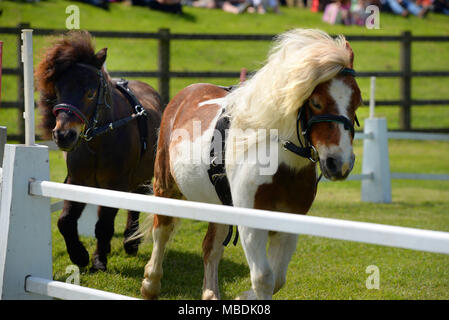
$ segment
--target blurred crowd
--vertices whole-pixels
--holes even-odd
[[[405,17],[412,15],[423,18],[431,11],[444,14],[449,15],[449,0],[312,0],[311,11],[323,11],[323,21],[332,24],[343,24],[348,25],[353,24],[360,25],[364,25],[367,17],[373,13],[369,6],[376,6],[380,12],[387,12]]]
[[[449,15],[449,0],[77,0],[104,8],[108,9],[110,2],[125,2],[131,5],[141,6],[156,10],[173,13],[182,13],[182,6],[188,6],[199,7],[211,9],[220,9],[230,13],[239,14],[246,12],[263,14],[267,12],[271,12],[280,14],[279,7],[284,6],[309,8],[313,12],[323,12],[323,21],[332,24],[359,25],[364,25],[366,18],[372,14],[369,7],[373,5],[378,7],[381,12],[388,12],[406,17],[412,14],[423,19],[429,11]]]

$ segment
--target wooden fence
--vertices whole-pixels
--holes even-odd
[[[170,67],[170,44],[172,40],[208,40],[231,41],[271,41],[275,35],[221,34],[189,34],[171,33],[169,29],[159,29],[158,32],[127,32],[105,31],[89,31],[94,37],[103,38],[119,38],[154,39],[158,41],[158,69],[151,71],[109,71],[112,77],[131,77],[158,78],[158,90],[165,104],[169,101],[170,78],[239,78],[240,71],[172,71]],[[376,106],[400,106],[400,130],[412,131],[411,122],[411,107],[413,106],[449,104],[449,98],[436,100],[422,99],[412,99],[411,85],[413,77],[449,77],[449,71],[413,71],[411,63],[413,42],[449,42],[449,36],[413,36],[410,31],[405,31],[401,35],[391,36],[380,36],[350,35],[346,36],[348,41],[365,42],[376,41],[400,43],[400,71],[374,71],[358,72],[357,77],[375,77],[400,78],[400,100],[376,100]],[[18,96],[16,101],[2,101],[2,108],[19,108],[18,123],[19,135],[9,135],[9,139],[24,142],[24,123],[22,116],[24,106],[23,85],[23,68],[20,50],[21,41],[20,37],[21,29],[31,28],[30,24],[22,23],[15,27],[0,27],[0,34],[12,34],[17,35],[17,68],[3,68],[3,75],[17,75]],[[46,36],[65,32],[68,30],[44,29],[34,29],[33,34],[37,36]],[[449,131],[449,128],[439,129],[429,128],[423,131]]]

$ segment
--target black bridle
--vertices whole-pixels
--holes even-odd
[[[102,71],[93,66],[82,63],[78,63],[75,65],[84,67],[95,72],[99,78],[100,83],[96,93],[97,95],[97,101],[90,122],[82,111],[74,105],[66,103],[62,103],[56,104],[53,108],[53,113],[56,117],[59,112],[65,112],[70,115],[74,115],[85,125],[80,135],[80,140],[90,141],[95,137],[120,127],[126,124],[137,117],[146,116],[146,110],[143,108],[127,86],[127,81],[122,81],[117,83],[117,87],[127,96],[132,95],[132,103],[134,108],[133,113],[129,116],[109,123],[101,127],[97,127],[98,121],[97,117],[99,106],[104,106],[105,109],[111,109],[111,105],[107,102],[108,89],[108,85],[105,77]]]
[[[283,147],[299,156],[306,158],[315,163],[315,162],[319,161],[319,156],[317,151],[310,141],[310,132],[313,125],[322,122],[334,122],[343,124],[345,130],[349,130],[353,139],[355,134],[354,125],[351,120],[344,116],[340,115],[327,114],[321,115],[313,115],[308,121],[306,118],[308,110],[311,113],[309,105],[309,100],[306,100],[303,105],[299,108],[296,123],[296,130],[297,136],[300,146],[297,145],[290,141],[281,141]],[[355,77],[355,71],[350,68],[345,68],[338,74],[350,75]],[[360,126],[356,115],[355,117],[355,123]],[[301,136],[303,137],[304,145],[302,141]]]

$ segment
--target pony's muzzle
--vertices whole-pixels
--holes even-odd
[[[72,129],[64,130],[58,130],[56,129],[52,131],[52,136],[54,141],[62,151],[69,151],[73,148],[77,141],[78,135],[76,131]]]
[[[341,158],[343,157],[331,155],[325,158],[320,160],[320,164],[321,170],[323,174],[327,179],[332,180],[342,180],[346,178],[349,174],[353,168],[355,160],[355,156],[353,153],[348,161],[345,161]]]

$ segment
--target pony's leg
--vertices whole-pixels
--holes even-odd
[[[139,226],[139,214],[141,213],[134,211],[128,211],[127,225],[124,231],[124,248],[126,253],[130,255],[136,255],[138,250],[139,245],[141,242],[141,238],[136,238],[128,241],[128,238],[134,235],[135,235],[138,230]]]
[[[245,292],[238,297],[238,299],[255,299],[268,300],[272,298],[275,281],[274,276],[268,261],[266,247],[268,239],[268,231],[245,227],[239,227],[240,238],[247,260],[250,270],[252,290]]]
[[[110,251],[110,242],[114,233],[114,222],[118,209],[114,208],[99,206],[98,209],[98,220],[95,226],[95,233],[97,240],[97,246],[96,250],[93,255],[92,260],[93,263],[92,270],[93,271],[101,270],[105,272],[107,263],[107,255]]]
[[[268,251],[268,257],[269,263],[274,273],[274,280],[275,282],[274,287],[273,294],[279,291],[285,283],[286,279],[286,275],[288,267],[290,260],[296,249],[298,235],[294,234],[275,232],[270,232],[269,236],[270,240]]]
[[[202,295],[202,299],[209,300],[215,300],[220,299],[218,280],[218,266],[224,251],[223,243],[229,230],[229,226],[220,224],[209,223],[208,229],[202,245],[203,251],[204,273]]]
[[[81,203],[65,200],[62,212],[58,220],[58,228],[60,232],[64,238],[69,256],[73,263],[80,267],[86,267],[89,263],[89,254],[79,239],[77,226],[77,222],[85,206],[85,203]]]
[[[162,263],[166,247],[175,226],[175,219],[171,217],[158,215],[154,215],[154,219],[152,232],[153,242],[153,248],[151,257],[148,263],[145,265],[144,278],[142,282],[141,291],[142,296],[146,299],[157,299],[161,288],[161,279],[163,275]]]

